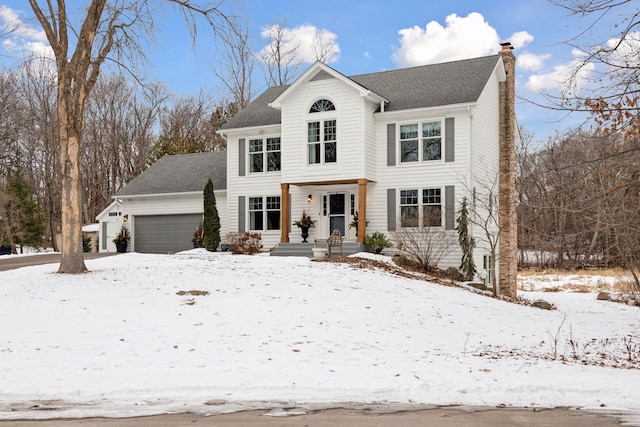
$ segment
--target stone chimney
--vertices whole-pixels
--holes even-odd
[[[515,204],[515,139],[517,134],[515,110],[515,57],[511,43],[501,43],[502,48],[500,52],[507,78],[499,84],[499,107],[500,111],[499,120],[500,129],[499,134],[499,215],[500,231],[498,269],[498,282],[499,292],[504,295],[515,298],[517,294],[516,280],[517,276],[517,222]]]

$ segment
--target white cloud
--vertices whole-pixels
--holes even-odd
[[[610,56],[610,62],[613,64],[621,67],[636,68],[640,67],[640,32],[631,32],[626,35],[624,40],[617,38],[613,38],[607,41],[606,48],[615,50]]]
[[[340,53],[340,48],[337,42],[337,35],[325,29],[319,29],[312,25],[305,24],[294,28],[283,28],[278,25],[273,25],[264,29],[261,34],[262,38],[268,39],[269,43],[260,52],[260,58],[269,57],[269,54],[273,49],[277,34],[281,34],[281,52],[293,52],[295,59],[291,62],[312,63],[321,57],[324,62],[329,63],[338,61]]]
[[[4,5],[0,6],[0,32],[5,33],[6,38],[2,44],[5,49],[35,57],[53,58],[53,52],[48,43],[45,32],[42,30],[28,25],[20,19],[18,12]]]
[[[436,21],[429,22],[424,29],[417,26],[400,30],[400,47],[396,49],[393,58],[394,62],[400,66],[414,66],[482,56],[497,53],[499,48],[500,39],[496,30],[488,24],[480,13],[474,12],[463,18],[453,13],[446,17],[446,26],[444,27]]]
[[[522,48],[534,40],[534,37],[526,31],[520,31],[513,34],[508,40],[512,45],[516,49],[520,49]]]
[[[549,73],[530,76],[526,84],[527,89],[533,92],[552,91],[559,90],[562,94],[569,95],[575,94],[589,82],[589,78],[594,68],[593,64],[583,64],[579,57],[566,63],[557,65],[554,67],[553,71]]]
[[[550,58],[551,55],[547,54],[542,54],[538,55],[525,51],[524,52],[518,53],[516,62],[517,68],[526,71],[537,71],[543,68],[545,61]]]

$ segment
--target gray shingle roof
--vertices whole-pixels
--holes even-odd
[[[398,111],[408,109],[432,107],[473,102],[477,101],[501,55],[490,56],[429,65],[353,76],[347,77],[390,102],[385,107],[385,111]],[[280,111],[267,106],[289,86],[279,86],[268,89],[248,106],[226,123],[221,129],[225,130],[274,124],[281,124]]]
[[[385,111],[398,111],[408,109],[452,105],[477,101],[497,63],[500,55],[491,56],[437,64],[428,65],[383,72],[351,76],[350,79],[389,101],[385,107]]]
[[[116,197],[165,194],[189,192],[202,192],[209,178],[211,178],[216,191],[226,189],[226,151],[222,152],[215,152],[164,156],[130,182],[114,196]]]
[[[270,87],[257,98],[222,126],[220,130],[233,129],[282,123],[280,111],[270,107],[268,105],[290,86],[286,85],[284,86]]]

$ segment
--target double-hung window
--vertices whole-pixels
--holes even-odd
[[[279,171],[281,167],[281,160],[280,137],[272,137],[264,139],[262,138],[256,139],[249,139],[249,169],[251,173],[255,173],[266,172]]]
[[[337,121],[334,119],[316,120],[308,122],[308,136],[307,140],[308,146],[308,164],[334,163],[337,162]],[[322,99],[315,102],[309,110],[309,114],[323,113],[335,111],[335,106],[330,100]]]
[[[412,190],[400,190],[400,205],[401,227],[417,227],[419,223],[419,208],[418,192],[417,188]]]
[[[281,226],[281,211],[280,196],[269,196],[265,197],[249,197],[249,227],[251,231],[279,230]]]
[[[400,190],[400,227],[417,227],[421,224],[424,227],[438,227],[442,225],[442,201],[440,188],[427,188],[420,190],[418,189]]]
[[[435,121],[427,121],[419,123],[403,124],[400,125],[400,135],[399,139],[400,151],[400,160],[402,163],[423,162],[442,159],[442,123],[439,119]]]
[[[422,202],[423,218],[422,223],[424,227],[438,227],[442,225],[442,213],[441,192],[441,188],[430,188],[422,190]]]
[[[336,120],[323,120],[325,121],[308,122],[308,164],[331,163],[337,162],[337,141]]]

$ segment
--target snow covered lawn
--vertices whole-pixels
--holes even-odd
[[[90,273],[78,276],[56,275],[57,265],[36,266],[0,273],[0,419],[140,415],[169,412],[214,413],[270,405],[266,401],[330,406],[342,402],[414,403],[475,405],[607,407],[640,410],[637,387],[640,382],[640,308],[596,300],[594,293],[519,293],[529,299],[545,298],[559,309],[550,311],[499,301],[467,290],[399,277],[386,272],[333,263],[314,262],[305,258],[249,257],[195,250],[173,256],[129,254],[87,261]]]

